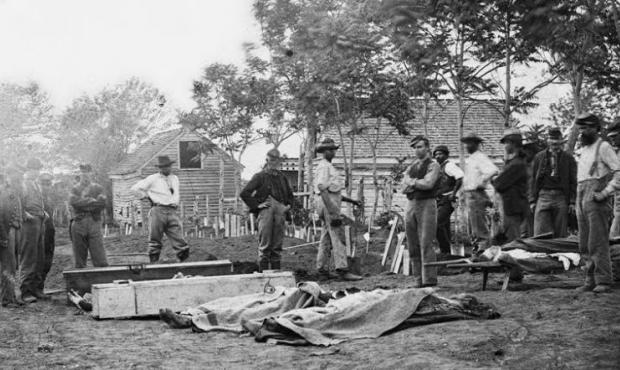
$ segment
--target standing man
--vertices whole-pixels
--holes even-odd
[[[89,164],[80,165],[80,181],[72,188],[69,200],[69,204],[73,209],[73,217],[70,224],[70,232],[73,248],[75,268],[85,268],[89,251],[93,265],[94,267],[103,267],[108,266],[107,258],[103,243],[102,224],[102,219],[101,212],[105,209],[106,196],[103,194],[104,190],[102,186],[91,181],[92,168]]]
[[[162,246],[162,238],[165,233],[172,244],[173,249],[177,252],[177,257],[180,262],[185,261],[189,256],[189,247],[183,236],[182,222],[177,213],[180,198],[178,177],[170,172],[173,163],[168,156],[159,156],[157,165],[159,172],[151,175],[140,181],[130,188],[142,199],[147,198],[151,204],[151,208],[149,212],[149,229],[150,237],[148,246],[149,248],[149,255],[151,263],[159,261]]]
[[[611,241],[611,239],[615,239],[620,237],[620,192],[616,192],[614,200],[613,213],[613,219],[609,237]],[[619,157],[620,157],[620,117],[618,117],[607,127],[607,135],[611,144]]]
[[[44,231],[43,242],[44,246],[43,263],[43,267],[41,273],[41,278],[38,289],[40,292],[44,292],[44,282],[52,266],[55,248],[55,228],[52,216],[53,212],[52,196],[53,190],[52,186],[53,176],[48,173],[44,173],[39,176],[38,181],[43,195],[44,209],[47,216],[44,223]]]
[[[23,223],[21,229],[21,237],[19,258],[22,299],[26,302],[33,302],[39,299],[45,299],[47,298],[40,289],[42,277],[44,261],[44,248],[43,239],[45,231],[44,226],[45,219],[47,216],[44,209],[43,195],[40,187],[37,181],[43,164],[36,158],[30,158],[26,163],[27,170],[24,178],[22,198]]]
[[[465,203],[468,210],[470,232],[472,233],[473,241],[478,244],[478,249],[485,249],[489,246],[490,234],[486,219],[486,208],[492,204],[489,194],[490,181],[492,177],[498,174],[499,170],[489,157],[480,151],[480,145],[484,140],[474,133],[467,133],[461,140],[464,144],[469,156],[465,161],[465,165],[463,183],[463,190],[465,197]]]
[[[611,262],[609,246],[608,229],[611,213],[609,198],[619,186],[620,182],[620,161],[611,145],[599,137],[601,125],[597,115],[586,113],[576,118],[576,124],[579,130],[582,147],[577,169],[577,216],[579,232],[579,245],[582,256],[587,256],[585,281],[583,286],[578,288],[579,291],[593,291],[597,293],[609,292],[612,281]]]
[[[520,237],[521,226],[525,218],[528,206],[527,197],[527,167],[521,150],[523,138],[519,130],[509,129],[504,134],[500,141],[505,147],[505,164],[500,174],[491,181],[495,189],[501,196],[503,204],[504,220],[504,232],[508,242],[512,241]]]
[[[430,156],[430,149],[429,140],[423,136],[417,136],[411,139],[410,144],[414,149],[415,157],[413,164],[406,170],[403,181],[404,191],[409,201],[407,205],[405,220],[406,235],[408,247],[412,262],[412,273],[416,287],[437,285],[437,268],[424,266],[425,263],[437,261],[433,245],[433,241],[437,231],[437,198],[438,182],[441,170],[440,165]]]
[[[532,178],[529,197],[530,208],[534,214],[534,236],[552,232],[554,237],[558,238],[567,236],[568,214],[575,211],[577,179],[577,167],[575,159],[562,149],[565,141],[559,128],[550,128],[547,142],[549,147],[535,156],[532,168]]]
[[[440,166],[441,173],[438,185],[437,208],[437,231],[436,235],[441,253],[446,254],[450,254],[451,236],[451,216],[454,210],[453,203],[456,199],[456,195],[462,185],[464,173],[458,166],[449,159],[449,151],[446,145],[439,145],[434,150],[433,155]]]
[[[17,282],[17,253],[19,244],[23,213],[21,206],[22,170],[16,167],[7,169],[7,182],[0,191],[0,221],[5,234],[0,249],[0,260],[1,280],[0,284],[1,296],[1,304],[3,307],[10,306],[18,306],[24,304]]]
[[[535,156],[539,151],[538,146],[536,142],[532,140],[524,138],[523,143],[522,151],[527,167],[528,183],[527,187],[528,191],[528,199],[530,199],[532,185],[533,171],[533,163]],[[521,238],[527,238],[533,236],[534,224],[534,215],[531,209],[527,208],[525,218],[521,226]]]
[[[326,138],[316,147],[316,152],[322,154],[323,158],[317,165],[315,176],[315,193],[319,196],[317,201],[318,207],[317,211],[323,223],[317,259],[317,268],[321,281],[331,277],[329,270],[330,255],[333,253],[336,270],[341,279],[349,281],[361,280],[362,277],[349,272],[345,244],[343,243],[344,233],[340,211],[342,200],[359,206],[361,203],[344,196],[340,193],[344,187],[344,181],[337,169],[331,163],[339,146],[331,138]]]
[[[263,271],[270,268],[277,270],[281,268],[281,254],[287,216],[293,203],[293,191],[286,177],[280,170],[282,159],[278,149],[274,148],[267,152],[266,165],[264,170],[254,175],[241,192],[240,197],[257,217],[259,237],[259,270]]]

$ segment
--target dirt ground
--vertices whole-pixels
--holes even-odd
[[[439,293],[443,295],[466,292],[475,294],[481,301],[495,305],[502,315],[500,319],[489,321],[458,321],[418,327],[396,332],[377,339],[352,341],[328,348],[278,346],[255,342],[253,338],[227,333],[193,333],[188,330],[173,330],[157,319],[123,320],[95,320],[66,304],[64,294],[54,294],[52,302],[38,302],[23,308],[0,308],[0,368],[169,368],[268,369],[272,368],[347,369],[405,368],[410,369],[483,369],[490,368],[534,369],[620,369],[620,286],[616,285],[613,293],[603,295],[579,294],[573,290],[581,283],[580,273],[576,271],[554,275],[527,275],[523,284],[512,285],[509,292],[500,292],[499,274],[490,278],[488,291],[481,292],[481,275],[466,273],[439,277]],[[192,260],[204,260],[211,256],[233,261],[238,270],[249,269],[256,256],[256,242],[252,236],[222,240],[192,240]],[[352,286],[364,289],[379,287],[402,288],[411,285],[411,277],[380,273],[381,236],[377,236],[367,255],[362,254],[365,279],[358,283],[330,282],[324,286],[332,290]],[[301,279],[312,278],[315,248],[311,246],[284,252],[283,267],[295,271]],[[47,285],[48,289],[63,288],[61,271],[71,266],[71,249],[61,229],[54,267]],[[105,239],[108,254],[145,252],[145,238],[137,236]],[[288,238],[285,246],[300,244],[299,240]],[[172,262],[174,254],[168,249],[164,257]]]

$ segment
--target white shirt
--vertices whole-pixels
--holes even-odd
[[[493,163],[489,157],[480,151],[476,151],[465,160],[465,167],[462,187],[464,191],[470,191],[482,189],[487,189],[489,186],[490,179],[499,172],[498,167]]]
[[[322,189],[328,189],[329,192],[336,193],[340,192],[344,187],[344,180],[342,176],[338,170],[333,166],[331,162],[327,161],[326,159],[322,159],[318,164],[315,173],[315,191],[318,195]]]
[[[180,198],[179,191],[179,181],[176,175],[172,174],[165,176],[160,173],[156,173],[149,176],[133,185],[131,189],[133,191],[141,198],[148,196],[155,204],[178,206]]]
[[[611,172],[615,172],[620,170],[620,160],[610,144],[604,140],[601,144],[599,151],[599,156],[597,168],[592,175],[590,172],[595,158],[597,145],[601,139],[599,138],[596,142],[591,145],[582,147],[580,150],[580,154],[578,162],[577,175],[577,181],[580,182],[591,179],[596,179],[604,177]]]
[[[447,162],[444,167],[444,172],[445,170],[446,175],[455,179],[456,180],[462,179],[464,176],[464,172],[460,168],[460,167],[450,160],[446,160]]]

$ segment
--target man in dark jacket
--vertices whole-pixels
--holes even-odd
[[[20,231],[23,217],[21,205],[22,169],[16,167],[6,169],[7,181],[0,191],[0,222],[2,223],[0,235],[0,296],[2,306],[18,306],[24,304],[21,298],[17,276],[17,260],[16,256],[20,238]]]
[[[453,203],[456,198],[457,193],[461,187],[464,175],[463,171],[454,163],[449,158],[449,151],[446,145],[439,145],[433,150],[433,155],[440,166],[441,174],[438,182],[437,199],[437,229],[436,236],[441,253],[446,254],[450,254],[451,236],[451,216],[454,210]]]
[[[293,203],[293,191],[287,179],[279,169],[282,159],[278,150],[274,148],[267,153],[266,166],[264,170],[254,175],[239,195],[251,210],[257,216],[259,237],[259,265],[260,271],[268,269],[281,269],[281,254],[287,215]]]
[[[504,232],[508,242],[520,237],[520,228],[526,214],[526,210],[528,206],[527,199],[527,167],[521,151],[522,143],[522,135],[518,130],[510,129],[505,132],[501,140],[505,147],[505,165],[501,172],[492,180],[492,184],[497,192],[501,195],[503,204],[504,220]]]
[[[575,212],[577,169],[576,160],[562,148],[565,141],[559,128],[549,129],[548,148],[535,156],[532,168],[532,178],[529,196],[530,207],[534,213],[534,236],[552,232],[554,237],[565,237],[567,233],[568,214]]]

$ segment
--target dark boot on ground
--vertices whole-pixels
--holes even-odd
[[[41,289],[41,291],[38,290],[33,293],[33,294],[37,299],[38,300],[51,300],[51,297],[45,294],[44,293]]]
[[[178,251],[177,257],[179,261],[179,262],[183,262],[189,258],[190,253],[189,249],[186,249],[179,252]]]
[[[171,328],[179,329],[191,327],[191,320],[188,316],[177,314],[169,309],[160,309],[159,312],[160,319],[167,323]]]
[[[32,293],[28,292],[23,292],[22,290],[22,295],[21,300],[27,304],[33,303],[37,301],[37,299]]]
[[[595,286],[592,291],[595,293],[607,293],[611,291],[611,287],[608,285],[604,284],[600,284]]]
[[[362,280],[362,277],[358,275],[352,273],[348,271],[339,270],[338,273],[341,280],[346,281],[357,281]]]
[[[149,257],[150,263],[155,263],[159,261],[159,259],[160,255],[158,254],[149,254]]]
[[[579,287],[575,289],[578,292],[584,292],[593,291],[594,287],[595,289],[594,285],[589,284],[585,284],[585,285]]]

